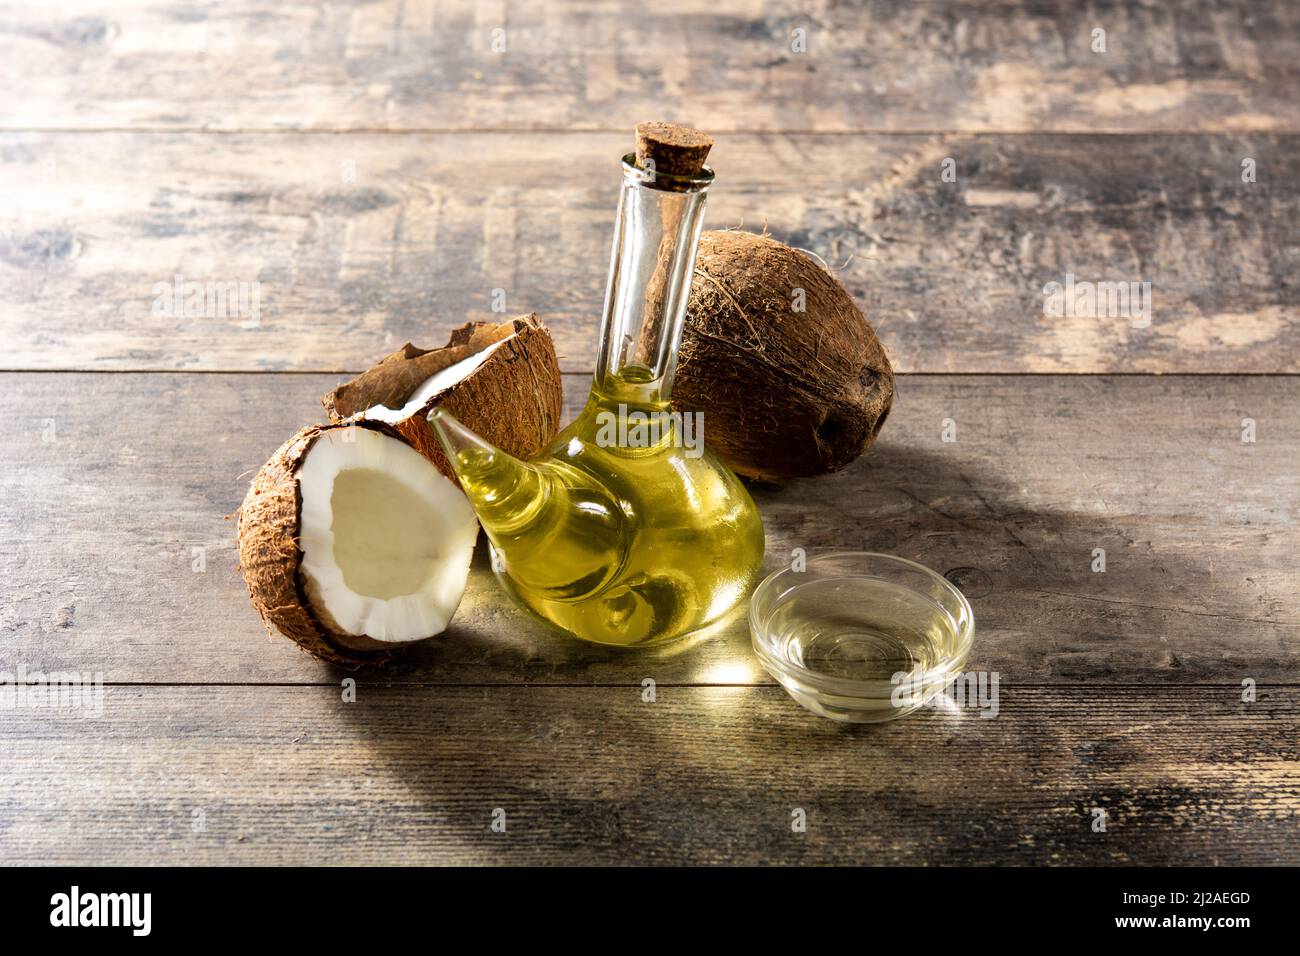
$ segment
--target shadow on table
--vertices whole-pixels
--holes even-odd
[[[542,839],[549,852],[571,852],[578,859],[611,859],[612,848],[659,838],[659,828],[692,825],[701,847],[727,838],[727,825],[700,821],[700,806],[742,816],[769,802],[793,801],[808,781],[799,766],[852,753],[865,774],[917,757],[916,742],[968,738],[976,744],[1002,722],[935,710],[884,725],[845,726],[811,716],[763,680],[728,682],[660,680],[651,704],[638,674],[676,667],[675,661],[642,663],[635,653],[580,644],[544,630],[496,595],[501,607],[396,666],[404,681],[426,675],[429,683],[384,687],[384,672],[359,677],[359,701],[341,711],[373,745],[376,763],[411,787],[413,812],[427,814],[436,832],[459,834],[470,857],[507,847],[506,858],[527,858],[528,839]],[[1045,594],[1081,592],[1105,575],[1091,576],[1092,548],[1118,552],[1136,543],[1104,513],[1038,507],[1013,473],[993,473],[987,465],[885,442],[845,472],[815,480],[753,489],[767,522],[770,555],[786,556],[790,549],[864,548],[899,554],[938,569],[966,592],[974,604],[979,629],[970,668],[1002,671],[1004,692],[1017,682],[1112,674],[1115,654],[1129,670],[1160,666],[1159,627],[1152,625],[1133,646],[1092,619],[1056,620]],[[747,634],[741,626],[685,655],[749,655]],[[923,760],[933,773],[965,774],[963,747],[939,746]],[[1043,735],[1016,742],[1027,767],[1050,756],[1061,743]],[[496,810],[517,821],[525,842],[506,841],[491,828]],[[481,556],[474,573],[495,588]],[[493,621],[512,636],[489,632]],[[1168,575],[1189,572],[1166,564]]]

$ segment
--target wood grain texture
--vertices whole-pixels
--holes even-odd
[[[86,0],[40,5],[0,3],[0,347],[0,385],[10,410],[0,452],[0,671],[85,671],[108,684],[102,715],[0,705],[0,859],[7,863],[391,863],[1300,864],[1300,471],[1300,298],[1294,279],[1300,256],[1300,6],[1284,1],[879,0],[865,3],[723,0],[677,4],[248,0],[202,5]],[[905,374],[882,438],[867,458],[829,478],[756,488],[773,568],[795,549],[874,548],[942,570],[972,598],[978,627],[970,668],[1000,674],[999,715],[935,710],[878,728],[840,726],[803,712],[755,665],[742,621],[694,645],[642,655],[589,646],[544,632],[504,601],[480,552],[452,631],[380,671],[343,672],[264,634],[236,569],[233,511],[262,460],[301,425],[321,419],[320,394],[408,340],[433,347],[462,322],[536,310],[556,334],[572,416],[593,362],[621,154],[643,118],[693,123],[718,136],[708,226],[762,229],[829,262],[874,323],[897,368]],[[1152,283],[1152,320],[1045,316],[1043,285],[1069,276],[1083,281]],[[160,311],[158,287],[176,278],[257,285],[257,314]],[[357,678],[357,702],[340,701],[340,680]]]
[[[0,711],[0,855],[8,863],[511,864],[799,863],[866,864],[1297,864],[1300,860],[1299,690],[1262,686],[1256,703],[1242,704],[1237,688],[1031,688],[1003,682],[997,717],[931,711],[875,728],[840,726],[803,712],[777,688],[660,688],[653,703],[643,702],[640,688],[359,688],[356,703],[342,703],[337,688],[221,687],[108,688],[99,720],[55,710]],[[793,810],[806,812],[806,833],[791,832]],[[1094,809],[1107,811],[1106,832],[1093,832]],[[489,829],[496,809],[505,811],[505,833]]]
[[[429,348],[465,321],[535,310],[552,329],[565,371],[589,371],[594,361],[618,181],[617,157],[633,143],[629,134],[380,135],[12,134],[0,136],[0,311],[1,367],[20,369],[358,370],[408,340]],[[711,159],[720,176],[710,196],[708,227],[762,229],[829,262],[874,324],[897,370],[927,372],[1300,372],[1300,294],[1297,290],[1300,136],[817,136],[776,134],[721,136]],[[1127,317],[1045,315],[1044,285],[1080,281],[1151,283],[1151,325],[1140,329]],[[259,308],[239,310],[233,297],[189,316],[162,295],[178,277],[205,283],[257,283]],[[1242,159],[1255,160],[1257,182],[1242,182]],[[952,159],[956,182],[941,178],[944,160]]]
[[[897,0],[846,5],[823,1],[692,0],[660,8],[633,2],[526,3],[408,2],[401,0],[321,4],[254,0],[204,6],[76,0],[51,7],[8,2],[0,16],[0,62],[15,96],[5,97],[0,122],[10,127],[74,128],[147,127],[367,129],[624,129],[639,119],[663,117],[709,129],[968,131],[1300,130],[1300,106],[1293,94],[1300,54],[1300,15],[1287,0],[1183,0],[1167,4],[962,0],[919,3]],[[1105,52],[1094,52],[1094,29],[1105,30]]]
[[[1300,497],[1300,440],[1294,427],[1300,380],[1294,377],[907,377],[901,378],[894,411],[870,455],[836,475],[753,490],[767,529],[769,566],[788,561],[791,549],[865,548],[900,554],[951,575],[973,600],[978,630],[971,665],[1021,681],[1073,684],[1293,681],[1300,672],[1300,573],[1294,560]],[[338,682],[343,672],[307,659],[284,637],[266,638],[236,570],[233,512],[254,472],[288,434],[321,414],[316,398],[339,380],[329,375],[11,374],[0,376],[13,416],[0,436],[0,580],[0,665],[102,671],[111,682]],[[753,662],[743,621],[693,648],[631,654],[558,638],[533,625],[496,589],[481,545],[466,597],[447,637],[414,650],[373,679],[415,683],[532,684],[767,683]],[[587,377],[567,376],[568,415],[586,395]],[[1256,422],[1257,442],[1240,441],[1245,417]],[[1106,551],[1106,572],[1091,571],[1097,547]],[[945,419],[953,419],[956,442],[941,441]]]

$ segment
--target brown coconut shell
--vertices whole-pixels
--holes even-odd
[[[447,345],[430,351],[407,344],[355,378],[321,397],[330,421],[342,422],[378,405],[400,409],[430,376],[499,342],[503,343],[485,362],[464,379],[433,397],[418,412],[395,424],[396,432],[454,482],[458,481],[426,418],[434,407],[442,406],[469,428],[507,453],[528,461],[540,453],[559,430],[563,406],[562,381],[556,353],[548,330],[532,313],[500,323],[469,323],[453,331]]]
[[[691,288],[672,397],[678,410],[704,412],[704,441],[739,475],[770,482],[822,474],[842,468],[866,451],[875,440],[892,406],[895,379],[887,355],[866,317],[836,278],[813,258],[771,238],[736,230],[702,234]],[[795,289],[804,289],[804,312],[793,311]]]
[[[238,548],[240,569],[250,592],[251,601],[263,620],[319,659],[343,665],[356,665],[381,662],[391,658],[394,645],[381,643],[367,637],[344,634],[330,628],[312,608],[299,570],[302,554],[298,542],[302,498],[296,474],[312,445],[323,433],[346,425],[331,424],[307,426],[279,447],[254,478],[238,513]],[[401,439],[395,430],[382,422],[359,421],[354,424]]]

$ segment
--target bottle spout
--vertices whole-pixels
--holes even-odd
[[[538,467],[519,460],[487,441],[444,409],[435,407],[428,416],[428,421],[464,491],[483,524],[489,530],[511,523],[530,510],[529,506],[542,492]]]
[[[430,412],[427,419],[454,470],[460,476],[462,469],[490,465],[497,456],[504,454],[445,410],[437,406]]]
[[[630,540],[625,513],[595,477],[550,461],[523,462],[495,447],[441,408],[431,411],[428,420],[498,556],[504,561],[502,568],[516,584],[557,600],[575,600],[595,592],[621,567]]]

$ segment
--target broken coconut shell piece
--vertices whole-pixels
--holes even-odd
[[[531,314],[500,323],[469,323],[455,330],[445,346],[430,351],[407,344],[365,372],[322,397],[322,402],[331,421],[346,421],[356,416],[390,425],[447,477],[457,480],[426,419],[434,407],[443,407],[488,441],[512,455],[527,460],[539,455],[559,429],[562,412],[562,381],[555,350],[548,330]]]
[[[306,427],[281,446],[254,478],[238,514],[239,561],[253,603],[263,620],[321,660],[352,665],[384,661],[396,650],[444,632],[464,592],[479,526],[465,495],[386,424],[362,420],[355,423]]]

